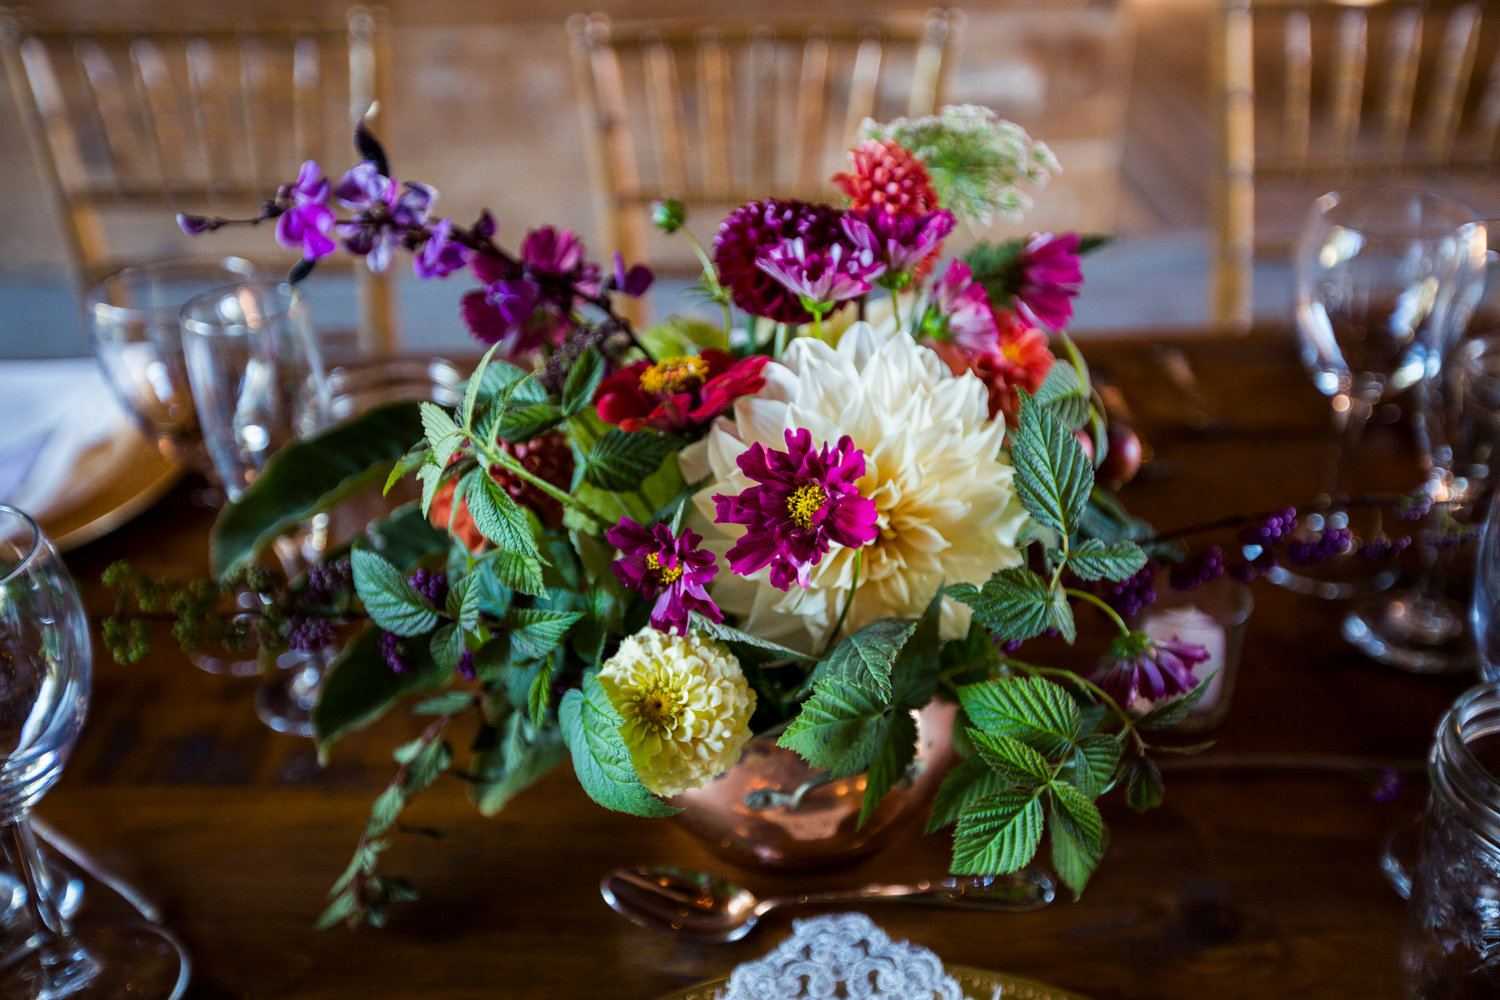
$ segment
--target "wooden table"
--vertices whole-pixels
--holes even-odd
[[[418,833],[399,834],[382,867],[411,877],[424,896],[394,910],[385,930],[313,932],[325,891],[345,865],[374,794],[390,777],[389,749],[416,724],[403,716],[342,742],[328,768],[319,768],[309,743],[268,731],[251,711],[253,682],[201,674],[162,638],[154,660],[128,669],[98,658],[92,715],[71,765],[40,810],[52,823],[159,898],[197,962],[193,996],[218,998],[655,998],[768,950],[788,931],[790,916],[775,913],[751,939],[734,946],[689,947],[638,929],[604,907],[596,883],[612,866],[649,860],[723,868],[674,824],[607,813],[590,804],[567,771],[551,775],[493,820],[469,809],[458,780],[444,780],[418,799],[406,819],[442,832],[437,843]],[[1360,998],[1396,995],[1402,908],[1375,864],[1385,835],[1422,807],[1426,780],[1412,779],[1393,803],[1376,802],[1374,774],[1354,767],[1361,759],[1419,760],[1441,711],[1470,680],[1411,676],[1373,665],[1338,638],[1339,606],[1258,586],[1233,709],[1206,768],[1169,774],[1165,807],[1141,817],[1109,798],[1113,845],[1083,900],[1009,916],[888,905],[871,913],[893,934],[934,948],[950,961],[1005,970],[1096,998]],[[1297,364],[1290,334],[1271,330],[1244,340],[1182,344],[1218,433],[1195,431],[1182,381],[1167,379],[1160,352],[1141,340],[1093,344],[1089,356],[1122,390],[1156,456],[1124,499],[1160,527],[1306,500],[1318,489],[1330,439],[1327,408]],[[191,507],[186,486],[129,526],[68,557],[94,611],[109,607],[98,573],[120,556],[161,571],[203,572],[208,515]],[[796,882],[815,886],[944,872],[948,837],[911,835],[857,868]],[[1394,426],[1372,433],[1364,472],[1399,487],[1416,481],[1409,443]],[[1269,767],[1267,754],[1305,756],[1332,766]],[[761,891],[787,887],[786,880],[745,872],[741,880]]]

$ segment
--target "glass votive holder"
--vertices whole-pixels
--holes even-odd
[[[1203,646],[1209,658],[1193,671],[1199,678],[1207,678],[1207,689],[1192,711],[1171,729],[1182,732],[1200,732],[1218,726],[1227,714],[1239,667],[1247,621],[1254,604],[1249,587],[1227,577],[1221,577],[1198,588],[1182,591],[1164,588],[1157,601],[1134,617],[1133,627],[1158,640],[1178,640]]]
[[[1500,997],[1500,780],[1495,769],[1500,762],[1500,681],[1481,684],[1459,697],[1440,722],[1427,764],[1431,790],[1424,817],[1417,860],[1411,878],[1411,893],[1401,956],[1408,996],[1416,1000],[1457,1000]]]

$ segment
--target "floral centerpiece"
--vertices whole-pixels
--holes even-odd
[[[835,776],[865,773],[864,815],[899,781],[915,753],[914,712],[938,697],[961,706],[954,738],[967,757],[942,784],[928,827],[954,826],[953,872],[1001,874],[1029,863],[1047,833],[1057,875],[1080,893],[1108,843],[1096,798],[1115,786],[1140,810],[1160,802],[1163,787],[1145,733],[1178,720],[1196,700],[1202,649],[1133,633],[1097,592],[1143,570],[1142,529],[1094,481],[1108,441],[1084,360],[1064,332],[1081,279],[1079,255],[1098,241],[1051,233],[975,249],[944,263],[943,244],[958,223],[1018,217],[1057,166],[1046,147],[982,108],[866,127],[837,183],[843,206],[764,199],[734,209],[705,249],[699,287],[721,322],[680,316],[637,332],[614,307],[618,297],[642,295],[653,275],[619,258],[601,269],[570,230],[534,229],[514,254],[497,245],[488,213],[468,227],[434,215],[432,189],[396,180],[378,143],[361,127],[355,138],[365,160],[334,184],[312,162],[260,212],[283,244],[303,251],[293,279],[341,248],[380,270],[405,251],[422,278],[471,277],[462,315],[477,339],[491,345],[451,410],[431,403],[380,410],[285,450],[213,530],[215,570],[240,574],[278,533],[377,479],[420,481],[421,503],[377,524],[340,560],[317,566],[268,607],[275,638],[308,650],[332,641],[338,619],[363,624],[332,664],[315,715],[320,752],[403,703],[433,720],[420,737],[396,750],[397,775],[376,802],[349,869],[334,888],[324,922],[376,920],[411,888],[377,873],[376,860],[402,806],[451,768],[486,814],[569,758],[583,789],[602,806],[647,817],[673,814],[672,797],[731,768],[750,735],[780,726],[779,743]],[[1047,632],[1075,640],[1074,602],[1098,606],[1116,630],[1094,679],[1017,659],[1018,644]],[[477,735],[460,764],[445,735],[465,715],[477,716]],[[690,240],[681,205],[658,203],[655,223]],[[210,232],[231,220],[183,216],[188,232]]]

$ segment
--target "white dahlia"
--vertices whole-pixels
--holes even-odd
[[[749,688],[737,658],[722,645],[692,632],[680,637],[648,627],[625,640],[598,673],[599,682],[622,719],[620,731],[642,783],[653,793],[668,797],[702,785],[734,765],[750,733],[749,722],[757,697]]]
[[[941,585],[983,582],[998,569],[1021,564],[1016,537],[1027,516],[1016,495],[1009,455],[1002,450],[1005,422],[989,420],[986,387],[970,373],[954,377],[936,355],[901,332],[881,333],[867,323],[855,323],[841,335],[836,349],[812,338],[800,338],[762,372],[767,383],[758,395],[737,400],[731,416],[718,419],[705,439],[682,453],[683,471],[689,482],[709,476],[709,485],[694,497],[708,548],[722,557],[744,528],[714,523],[714,494],[736,494],[752,485],[735,461],[754,442],[781,451],[786,429],[807,428],[815,441],[834,442],[847,434],[866,457],[866,475],[858,483],[860,494],[875,501],[880,535],[862,550],[858,586],[845,629],[850,632],[881,618],[919,616]],[[747,631],[809,652],[819,650],[836,622],[853,579],[856,551],[836,544],[812,571],[808,587],[774,588],[765,569],[744,578],[721,572],[711,590],[723,611],[741,615]],[[945,599],[941,621],[943,638],[959,638],[968,628],[968,609]]]

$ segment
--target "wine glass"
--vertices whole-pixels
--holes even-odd
[[[180,321],[187,372],[206,447],[230,500],[237,501],[277,451],[293,440],[321,430],[329,412],[327,381],[308,309],[299,290],[288,282],[254,280],[207,291],[182,306]],[[283,670],[264,681],[256,697],[257,713],[275,730],[311,736],[310,708],[325,665],[324,654],[292,651],[277,660]],[[288,576],[295,576],[319,555],[322,532],[314,528],[299,540],[285,539],[276,548]]]
[[[255,276],[251,262],[230,256],[218,261],[171,259],[128,268],[103,278],[84,295],[84,310],[96,359],[111,389],[144,434],[168,459],[205,477],[211,485],[194,496],[203,505],[216,508],[222,501],[215,470],[205,449],[187,375],[179,318],[182,305],[201,292]],[[208,673],[250,676],[259,672],[255,659],[199,650],[189,655],[193,663]]]
[[[0,653],[7,667],[0,678],[0,821],[4,827],[4,842],[27,887],[26,902],[32,920],[25,952],[0,970],[0,996],[59,998],[180,997],[186,988],[190,967],[181,945],[161,927],[143,923],[70,922],[61,917],[47,883],[28,811],[57,780],[82,727],[90,689],[91,653],[87,619],[76,588],[51,543],[25,512],[0,504]]]
[[[1357,448],[1374,407],[1387,395],[1425,384],[1436,375],[1458,319],[1472,303],[1471,289],[1482,274],[1486,229],[1469,206],[1433,193],[1392,188],[1365,188],[1325,194],[1315,201],[1304,222],[1297,244],[1295,317],[1303,358],[1318,390],[1328,397],[1341,438],[1328,489],[1333,510],[1309,528],[1346,527],[1348,514],[1338,509],[1345,463]],[[1394,572],[1365,560],[1340,558],[1321,574],[1301,574],[1282,569],[1267,576],[1289,588],[1329,598],[1344,598],[1383,590],[1394,581]],[[1353,541],[1342,556],[1353,555]]]

